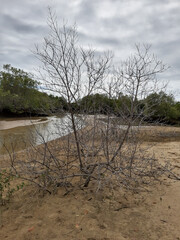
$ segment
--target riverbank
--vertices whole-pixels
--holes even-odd
[[[41,136],[42,136],[48,141],[59,138],[61,133],[65,135],[67,131],[63,130],[64,122],[68,121],[66,115],[61,115],[63,116],[55,116],[36,118],[38,117],[26,118],[1,118],[0,123],[0,156],[7,153],[6,148],[5,150],[3,145],[4,145],[11,151],[17,152],[23,150],[32,144],[35,145],[41,144],[42,142]],[[57,125],[59,125],[59,128],[57,132],[57,129]]]
[[[0,121],[0,130],[5,130],[18,127],[31,126],[29,125],[39,124],[43,122],[44,123],[48,122],[50,120],[47,118],[31,118],[27,119],[17,118],[15,120],[10,118],[9,119],[3,120]]]
[[[0,239],[5,239],[32,240],[36,239],[41,240],[58,239],[69,240],[73,239],[100,240],[147,240],[180,240],[180,234],[179,222],[180,216],[180,181],[175,181],[167,177],[162,178],[163,183],[159,182],[148,188],[149,192],[145,192],[131,193],[125,190],[115,188],[110,190],[106,189],[102,192],[95,193],[93,188],[74,191],[66,195],[64,190],[58,189],[57,193],[43,196],[32,186],[28,185],[22,190],[16,193],[14,197],[8,205],[3,207],[3,226],[0,231]],[[167,159],[175,167],[175,171],[180,175],[180,152],[179,141],[161,141],[158,135],[159,140],[148,150],[155,154],[159,162],[164,163]],[[166,135],[171,134],[173,130],[170,128]],[[148,146],[149,142],[145,141],[143,146]],[[59,141],[54,139],[55,143]]]

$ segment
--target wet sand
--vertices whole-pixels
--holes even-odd
[[[26,120],[28,119],[24,120],[4,120],[0,121],[0,130],[5,130],[18,127],[27,126],[35,124],[38,124],[47,122],[50,121],[46,118],[47,119],[32,119]]]

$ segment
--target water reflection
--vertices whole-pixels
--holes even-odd
[[[60,137],[66,135],[70,133],[72,128],[70,122],[69,116],[68,114],[62,117],[48,117],[48,121],[43,122],[36,124],[27,126],[23,126],[0,131],[0,155],[5,154],[7,154],[7,151],[17,151],[22,150],[28,147],[33,144],[34,145],[40,144],[46,141],[46,142]],[[79,118],[77,118],[77,121],[79,121]]]

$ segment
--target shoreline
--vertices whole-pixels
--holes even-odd
[[[37,124],[46,123],[50,121],[50,119],[46,118],[47,119],[39,118],[41,119],[36,119],[32,120],[34,119],[26,120],[4,120],[0,121],[0,131],[5,130],[12,129],[18,127],[22,127],[29,126]]]

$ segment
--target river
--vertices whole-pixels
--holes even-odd
[[[68,134],[72,131],[71,128],[69,116],[68,114],[59,117],[53,116],[49,117],[35,118],[8,118],[0,118],[0,155],[7,154],[7,151],[14,152],[22,150],[30,146],[31,144],[36,145],[43,143],[45,141],[50,141],[58,138]]]

